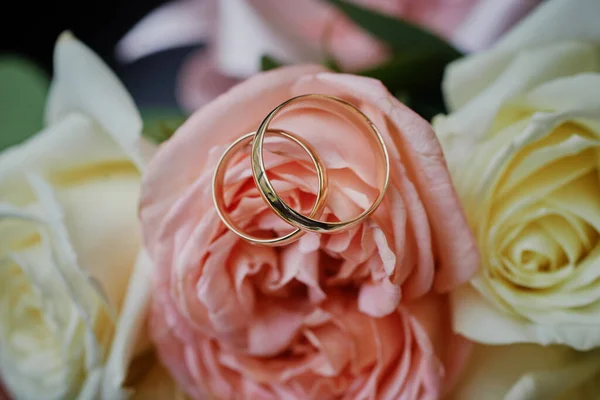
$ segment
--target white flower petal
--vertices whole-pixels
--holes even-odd
[[[600,245],[597,245],[589,254],[586,259],[581,262],[578,266],[570,280],[563,285],[562,290],[569,291],[574,291],[587,286],[597,284],[600,279]]]
[[[595,171],[586,175],[555,191],[543,201],[551,206],[580,217],[590,225],[598,232],[600,232],[600,187],[597,174]]]
[[[17,398],[36,398],[61,399],[69,396],[78,382],[73,378],[81,372],[67,363],[68,356],[76,356],[82,353],[83,347],[81,342],[70,342],[70,354],[65,353],[58,342],[62,330],[68,327],[73,311],[68,302],[61,301],[69,298],[61,291],[62,285],[55,266],[50,263],[39,263],[40,257],[44,260],[46,251],[39,246],[35,248],[14,254],[0,261],[0,273],[2,277],[0,304],[0,314],[2,322],[0,326],[0,367],[5,383]],[[58,301],[63,307],[52,307],[49,301]],[[32,310],[40,310],[44,313],[41,318]]]
[[[318,55],[312,54],[267,23],[267,19],[260,16],[247,0],[219,0],[219,30],[215,46],[217,50],[218,62],[221,71],[227,75],[235,77],[245,78],[259,71],[261,57],[266,54],[286,62],[301,62],[318,61]]]
[[[100,389],[102,378],[102,368],[96,368],[91,371],[88,371],[85,381],[81,390],[78,395],[76,400],[98,400],[98,393]]]
[[[67,117],[47,128],[20,145],[9,148],[0,154],[0,191],[3,201],[9,201],[16,204],[22,204],[31,201],[31,191],[26,189],[27,183],[25,176],[27,172],[35,172],[49,179],[64,172],[87,167],[97,164],[107,165],[128,162],[128,157],[110,137],[103,132],[97,124],[82,114],[72,113]]]
[[[149,55],[162,51],[182,46],[193,45],[208,41],[214,34],[216,19],[216,0],[179,0],[167,3],[155,9],[141,20],[119,41],[116,47],[116,56],[121,62],[130,63]]]
[[[473,99],[451,114],[435,122],[436,130],[452,165],[471,151],[471,146],[481,140],[486,133],[492,128],[492,123],[501,107],[506,101],[535,87],[546,81],[569,75],[600,70],[600,56],[592,45],[577,43],[559,43],[552,46],[524,51],[508,62],[501,74],[488,82],[485,88],[480,91]],[[472,145],[464,149],[458,154],[450,153],[448,145],[444,143],[457,135],[462,137]]]
[[[128,283],[141,243],[141,234],[137,217],[140,183],[140,175],[131,163],[120,166],[100,168],[85,175],[82,170],[78,177],[63,183],[57,191],[56,196],[64,211],[63,221],[70,237],[72,245],[78,256],[78,262],[84,268],[87,275],[97,284],[101,286],[111,306],[116,310],[120,309],[127,289]]]
[[[542,5],[489,50],[452,63],[447,70],[443,86],[452,113],[434,120],[457,190],[461,196],[482,255],[482,270],[469,287],[455,294],[456,328],[468,337],[488,343],[519,343],[564,344],[583,350],[600,345],[600,276],[598,235],[600,231],[600,183],[598,150],[600,143],[600,58],[600,27],[595,16],[600,15],[600,2],[593,0],[550,0]],[[523,388],[538,383],[526,378]]]
[[[61,208],[50,186],[38,176],[30,175],[29,180],[37,195],[47,225],[51,232],[42,232],[43,242],[48,244],[50,253],[67,291],[71,297],[74,305],[86,327],[86,342],[87,346],[86,357],[86,365],[89,370],[96,367],[102,361],[103,357],[101,345],[106,338],[100,338],[96,336],[95,327],[96,319],[101,318],[100,314],[105,301],[102,292],[91,282],[90,278],[79,265],[76,252],[73,248],[63,221],[63,216]]]
[[[63,283],[61,278],[57,271],[58,267],[52,264],[48,258],[47,249],[40,245],[27,250],[13,253],[9,255],[9,259],[15,263],[27,277],[31,290],[35,292],[42,300],[40,306],[44,313],[44,318],[48,326],[56,332],[63,331],[68,331],[69,324],[72,322],[72,311],[71,307],[65,306],[71,300],[66,290],[61,290]],[[62,304],[62,308],[57,306]]]
[[[75,38],[68,31],[61,35],[56,44],[54,56],[54,76],[51,86],[46,112],[46,122],[51,125],[56,123],[71,113],[80,112],[94,119],[112,138],[141,170],[146,162],[146,156],[143,152],[141,140],[142,124],[141,117],[131,97],[123,85],[100,57]]]
[[[575,156],[587,149],[592,149],[600,147],[600,140],[593,140],[574,134],[565,139],[555,145],[550,145],[546,144],[526,155],[514,168],[510,170],[506,182],[503,183],[497,196],[501,196],[511,190],[517,184],[549,164],[570,156]],[[552,134],[553,139],[560,139],[561,130],[557,129]]]
[[[14,260],[29,277],[28,284],[42,298],[42,303],[37,306],[42,312],[47,327],[57,335],[59,340],[64,339],[65,346],[56,349],[62,351],[61,359],[68,365],[58,366],[66,376],[67,382],[58,385],[63,390],[77,390],[80,371],[78,363],[71,360],[84,360],[87,373],[101,365],[104,357],[102,346],[106,345],[111,331],[104,298],[78,264],[77,256],[71,244],[63,219],[62,210],[51,187],[39,176],[30,173],[27,177],[39,206],[34,211],[22,210],[6,205],[0,206],[0,218],[4,221],[8,218],[20,220],[28,224],[35,224],[39,242],[37,246],[29,247],[24,250],[9,252],[8,257]],[[84,332],[83,340],[75,338],[75,334],[83,327]],[[15,389],[18,382],[18,376],[7,383]],[[30,390],[19,385],[18,392]],[[39,367],[44,368],[49,366],[43,362]],[[8,369],[13,377],[12,371]]]
[[[472,287],[468,285],[461,288],[452,294],[452,302],[454,313],[453,325],[456,332],[476,342],[487,344],[538,343],[543,345],[556,344],[565,344],[579,350],[588,350],[600,345],[600,331],[596,325],[570,324],[540,325],[529,322],[524,319],[504,313]]]
[[[600,120],[600,96],[597,95],[600,90],[600,79],[599,70],[597,69],[592,73],[582,73],[567,77],[552,80],[539,86],[525,94],[515,106],[526,108],[534,107],[538,109],[550,110],[568,115],[580,120],[583,126],[587,126],[594,131],[598,131],[598,124]],[[596,121],[596,124],[588,125],[590,120]]]
[[[452,36],[452,42],[459,48],[469,52],[480,51],[488,47],[498,38],[503,34],[510,25],[521,18],[538,5],[538,1],[534,0],[505,0],[500,2],[496,0],[481,0],[476,2],[466,17]]]
[[[502,37],[492,49],[454,62],[447,69],[443,84],[444,92],[449,108],[455,110],[471,101],[502,74],[517,52],[524,49],[531,49],[537,46],[553,44],[563,41],[580,41],[597,42],[600,38],[600,25],[596,19],[600,12],[600,3],[596,0],[553,0],[545,2],[539,6],[519,24]]]
[[[150,344],[146,324],[150,295],[153,263],[148,254],[143,249],[138,256],[135,268],[130,279],[130,283],[126,296],[125,302],[122,309],[108,360],[105,367],[103,383],[102,399],[111,400],[127,399],[127,390],[123,386],[131,362],[138,353],[148,350]]]

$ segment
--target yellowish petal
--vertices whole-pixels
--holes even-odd
[[[136,388],[125,388],[124,384],[132,361],[136,356],[149,350],[150,344],[147,329],[147,320],[151,286],[152,286],[151,277],[153,264],[146,252],[142,251],[138,256],[135,267],[130,279],[124,304],[120,315],[116,333],[108,360],[106,364],[103,382],[102,398],[108,400],[115,400],[127,398],[127,393]]]
[[[99,170],[91,175],[85,176],[58,191],[57,196],[64,210],[64,220],[81,267],[100,285],[114,310],[119,310],[124,298],[129,280],[141,243],[141,235],[137,218],[137,207],[139,196],[140,178],[138,172],[131,165],[113,169],[108,168]]]
[[[447,136],[458,135],[475,143],[482,140],[492,127],[497,114],[504,103],[513,97],[524,93],[547,81],[565,76],[586,72],[593,72],[600,69],[600,57],[593,46],[588,44],[560,42],[554,45],[541,48],[524,50],[515,57],[497,79],[491,83],[469,102],[445,118],[444,123],[436,126],[436,130],[443,144]],[[451,164],[460,163],[460,157],[464,157],[472,149],[447,149]]]
[[[476,279],[477,289],[467,284],[452,294],[452,304],[454,312],[453,328],[456,332],[476,342],[488,344],[537,343],[544,345],[555,344],[563,344],[568,345],[578,350],[588,350],[598,346],[600,342],[600,331],[594,323],[584,324],[536,324],[501,310],[493,299],[493,295],[488,294],[486,299],[481,293],[486,291],[485,282]],[[595,322],[600,318],[600,308],[595,311]]]
[[[502,74],[510,60],[521,50],[546,45],[551,45],[561,41],[578,41],[597,42],[600,37],[600,26],[597,22],[596,16],[600,14],[600,4],[595,0],[557,0],[543,3],[539,6],[513,29],[505,34],[494,47],[489,50],[456,61],[449,66],[444,77],[443,88],[447,102],[452,110],[464,106],[467,102],[471,101]]]
[[[54,124],[72,113],[82,113],[94,119],[141,170],[147,161],[141,151],[141,144],[142,120],[133,100],[123,85],[102,59],[84,44],[78,40],[69,32],[65,32],[59,38],[56,44],[54,54],[54,73],[46,110],[46,121],[48,125]]]

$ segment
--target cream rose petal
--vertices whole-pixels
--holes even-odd
[[[101,384],[102,377],[103,373],[102,368],[98,367],[89,372],[84,384],[76,400],[96,400],[98,391]]]
[[[561,158],[598,145],[597,140],[574,136],[573,128],[557,128],[570,120],[593,129],[600,128],[600,101],[597,95],[600,91],[600,76],[593,74],[580,74],[572,77],[557,79],[536,88],[513,102],[508,103],[498,117],[513,120],[510,116],[528,109],[543,109],[548,111],[534,114],[525,126],[519,122],[506,129],[516,129],[519,133],[501,132],[490,139],[475,157],[483,164],[475,168],[477,161],[469,163],[471,170],[478,169],[479,173],[469,178],[469,173],[455,176],[456,184],[468,203],[480,201],[488,191],[494,189],[490,185],[517,150],[552,134],[559,145],[545,146],[523,158],[516,169],[511,170],[502,186],[495,196],[502,196],[486,228],[486,219],[478,219],[486,247],[484,251],[490,254],[487,245],[503,246],[515,239],[503,230],[507,223],[525,228],[529,222],[538,218],[543,210],[550,210],[570,221],[571,236],[563,235],[566,227],[548,218],[540,226],[544,227],[575,261],[581,253],[580,240],[569,240],[578,237],[585,239],[584,228],[573,217],[578,218],[600,231],[600,207],[596,185],[589,173],[598,165],[594,153],[572,159],[562,159],[547,165],[549,157]],[[600,275],[600,261],[596,249],[592,251],[573,269],[558,270],[554,277],[547,273],[548,282],[537,281],[526,284],[551,286],[563,281],[568,274],[569,279],[545,295],[530,294],[513,289],[501,282],[488,282],[480,277],[472,283],[480,292],[480,296],[471,288],[462,289],[455,295],[456,327],[460,333],[474,340],[489,343],[531,342],[569,344],[578,349],[588,349],[600,344],[600,333],[595,322],[600,320],[600,291],[592,284]],[[534,235],[527,236],[520,230],[520,246],[538,249],[538,253],[550,251],[545,242],[536,244]],[[515,307],[537,325],[505,313]],[[547,162],[541,165],[534,161],[543,156]],[[491,320],[485,324],[475,322],[482,319]],[[571,182],[561,190],[561,182]],[[497,293],[502,294],[502,300],[498,301]],[[555,321],[570,321],[561,325]],[[488,212],[480,206],[480,213]],[[579,305],[577,311],[571,308]]]
[[[2,364],[7,383],[16,394],[31,393],[30,398],[47,397],[34,390],[46,387],[60,398],[97,399],[105,373],[104,364],[111,342],[117,314],[126,291],[129,275],[140,247],[137,214],[141,170],[154,149],[141,138],[141,119],[129,94],[101,59],[67,32],[60,37],[55,50],[55,74],[47,106],[47,127],[27,141],[0,153],[0,196],[5,204],[0,204],[0,214],[4,234],[0,249],[5,256],[0,266],[9,277],[7,285],[20,283],[23,287],[13,287],[14,295],[3,300],[3,318],[9,316],[12,298],[39,313],[31,335],[47,327],[52,333],[28,340],[46,351],[39,354],[16,354],[14,362],[35,363],[23,373],[10,369],[16,364],[7,359],[9,350],[3,352]],[[13,328],[30,332],[19,323],[2,325],[13,339],[22,331],[9,332]],[[44,343],[45,338],[53,338],[52,334],[58,334],[53,344]],[[27,382],[40,378],[37,386]],[[36,357],[44,360],[36,364]]]
[[[41,177],[29,173],[28,180],[38,200],[36,209],[29,211],[15,208],[9,205],[0,205],[0,219],[15,219],[37,224],[42,245],[29,250],[13,253],[9,256],[27,273],[37,292],[48,298],[58,296],[73,307],[74,312],[73,316],[58,315],[59,309],[53,312],[54,302],[42,304],[42,306],[50,307],[48,316],[55,319],[49,324],[52,328],[61,323],[69,336],[74,334],[75,325],[82,322],[85,329],[83,340],[86,377],[83,387],[91,391],[97,391],[98,379],[96,373],[103,357],[102,345],[106,345],[107,337],[98,337],[94,327],[98,318],[110,318],[109,314],[103,315],[107,310],[103,309],[104,297],[92,277],[79,268],[76,254],[71,244],[64,221],[63,212],[51,187]],[[71,348],[73,340],[66,337],[67,347],[61,349],[62,357],[69,358],[78,352]],[[26,390],[26,382],[18,383],[18,377],[7,381],[9,385],[19,385],[19,390]],[[39,266],[51,267],[44,273]],[[12,373],[11,368],[6,368],[7,373]],[[47,285],[46,279],[55,284]],[[74,379],[72,376],[63,379]],[[46,272],[47,278],[43,277]]]
[[[152,148],[141,139],[142,120],[132,98],[119,80],[102,59],[82,43],[74,38],[68,31],[60,36],[55,48],[54,61],[55,74],[51,86],[46,109],[46,124],[52,125],[71,113],[80,112],[94,119],[103,129],[121,148],[135,164],[138,168],[142,169],[152,153]]]
[[[600,55],[593,46],[579,43],[557,43],[557,44],[539,49],[526,50],[515,56],[498,77],[472,99],[455,112],[448,116],[439,116],[434,119],[433,123],[449,164],[453,170],[462,165],[461,160],[465,160],[473,150],[473,146],[489,132],[498,112],[505,102],[520,94],[532,89],[544,82],[565,76],[594,71],[600,69]]]
[[[595,42],[600,36],[600,26],[597,22],[597,17],[600,13],[600,3],[596,0],[556,0],[543,3],[519,24],[498,41],[493,49],[456,61],[449,66],[446,72],[443,84],[443,88],[447,103],[451,110],[455,110],[474,100],[478,95],[504,72],[518,51],[542,45],[554,44],[563,41],[582,41]]]
[[[27,197],[23,188],[23,170],[42,171],[45,175],[60,171],[99,164],[113,164],[133,161],[140,171],[155,149],[141,137],[141,118],[131,98],[123,86],[101,59],[69,33],[64,33],[57,43],[55,53],[55,76],[47,104],[47,117],[48,127],[19,146],[15,146],[3,152],[0,156],[0,183],[3,197],[9,201],[18,203],[27,202]]]
[[[537,343],[545,345],[554,344],[564,344],[569,345],[579,350],[588,350],[597,346],[600,341],[600,331],[596,325],[590,324],[573,324],[539,325],[524,320],[509,316],[492,304],[496,299],[482,296],[487,292],[483,282],[475,280],[474,284],[480,291],[476,290],[468,284],[451,294],[453,308],[455,312],[453,321],[454,331],[476,342],[488,344]],[[600,317],[600,310],[596,310],[599,319]]]
[[[120,314],[119,320],[108,360],[105,367],[105,373],[103,381],[102,399],[111,400],[127,399],[131,393],[123,387],[128,372],[128,368],[136,353],[141,353],[149,350],[150,345],[145,325],[149,309],[150,289],[152,284],[151,279],[153,264],[147,253],[143,249],[139,254],[131,277],[124,304]]]
[[[85,182],[63,188],[56,194],[64,210],[64,220],[80,263],[86,270],[104,289],[112,307],[119,309],[125,296],[130,275],[141,244],[141,238],[137,218],[137,204],[139,197],[140,175],[132,168],[128,171],[104,172],[105,179],[90,179]]]
[[[70,115],[55,126],[46,130],[21,146],[0,155],[0,193],[4,199],[19,205],[34,200],[25,175],[26,170],[39,170],[60,189],[56,193],[65,210],[65,219],[76,249],[88,271],[113,292],[109,297],[114,307],[119,305],[125,288],[115,283],[115,279],[126,282],[135,255],[126,253],[137,252],[141,241],[136,218],[139,194],[140,176],[134,166],[127,161],[123,160],[124,156],[106,134],[100,132],[90,120],[81,115]],[[86,168],[87,163],[106,164],[102,167]],[[74,175],[66,171],[78,168],[79,172]],[[117,268],[113,267],[118,260],[122,264]],[[109,265],[113,266],[110,271],[105,268]],[[117,278],[114,271],[121,272]],[[76,138],[71,139],[72,132]],[[47,152],[54,147],[55,151]]]
[[[538,1],[508,0],[500,2],[496,0],[481,0],[476,2],[452,35],[452,42],[460,49],[470,52],[477,52],[489,47],[492,44],[516,21],[524,16],[538,5]]]
[[[0,189],[3,199],[19,204],[28,199],[23,198],[25,179],[23,174],[27,171],[39,171],[47,175],[57,171],[73,169],[95,164],[114,164],[127,160],[124,154],[110,137],[100,129],[91,119],[80,113],[73,113],[57,123],[46,128],[22,144],[8,149],[0,153]]]
[[[51,187],[39,176],[30,173],[29,180],[33,188],[37,193],[43,219],[51,230],[50,236],[53,240],[48,242],[51,246],[53,260],[56,264],[81,318],[86,325],[88,331],[86,343],[88,347],[86,354],[86,363],[90,369],[99,363],[102,357],[99,340],[93,332],[92,318],[97,315],[98,303],[102,304],[107,298],[95,281],[93,277],[80,267],[77,254],[71,242],[64,218],[64,212]]]

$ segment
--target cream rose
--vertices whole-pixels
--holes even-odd
[[[97,56],[67,32],[60,37],[55,50],[55,74],[47,105],[46,128],[21,145],[11,148],[0,154],[0,371],[8,392],[16,399],[117,399],[127,394],[121,388],[130,372],[129,362],[147,349],[139,333],[144,325],[151,263],[141,250],[137,218],[140,175],[149,146],[141,140],[142,123],[134,103],[119,81]],[[155,364],[147,363],[147,368],[154,368]],[[135,265],[135,277],[130,280]]]
[[[600,345],[600,171],[598,161],[600,145],[600,25],[597,20],[600,4],[597,0],[552,0],[545,3],[490,50],[458,61],[449,67],[444,82],[445,93],[452,112],[434,119],[434,127],[442,143],[455,183],[476,236],[482,257],[481,269],[470,285],[455,294],[455,329],[470,338],[485,343],[505,343],[528,342],[544,344],[565,344],[582,351]]]

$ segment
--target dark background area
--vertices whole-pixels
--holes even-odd
[[[183,60],[193,48],[179,48],[152,55],[129,65],[119,65],[114,56],[114,50],[117,43],[138,21],[155,8],[167,1],[163,0],[43,1],[34,1],[19,0],[5,2],[0,19],[0,55],[10,53],[29,58],[50,75],[52,74],[52,56],[56,39],[65,30],[69,30],[104,59],[124,82],[139,106],[168,107],[175,105],[174,93],[176,74]]]
[[[71,30],[75,35],[98,53],[110,64],[114,67],[114,46],[133,25],[149,12],[166,1],[156,0],[50,1],[34,1],[19,0],[6,2],[2,11],[2,21],[1,52],[16,52],[32,59],[46,70],[51,71],[52,55],[54,44],[59,34],[66,29]]]

